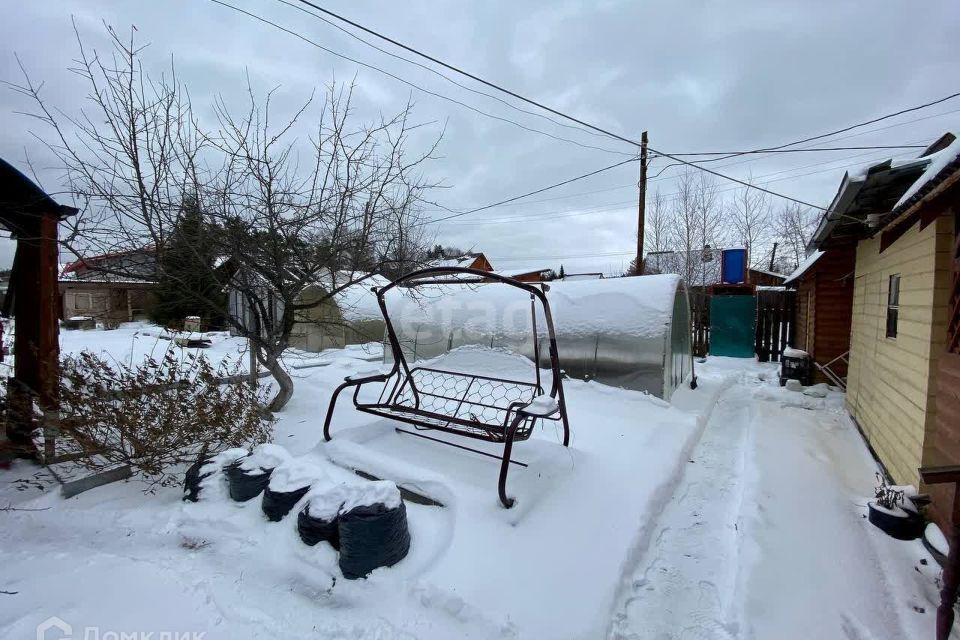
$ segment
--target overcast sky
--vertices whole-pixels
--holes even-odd
[[[845,2],[816,0],[572,2],[356,1],[318,0],[321,5],[527,96],[632,139],[647,128],[651,146],[669,153],[758,148],[823,133],[958,91],[960,4],[954,0]],[[206,0],[47,0],[15,4],[0,25],[0,80],[19,81],[15,52],[57,107],[75,114],[87,90],[67,69],[76,54],[71,15],[87,44],[105,47],[103,21],[122,31],[135,24],[140,40],[150,44],[143,57],[148,72],[161,74],[172,55],[202,117],[210,117],[210,103],[217,93],[240,104],[245,72],[262,91],[279,86],[278,108],[289,108],[332,79],[358,79],[358,118],[400,109],[412,91],[417,119],[446,129],[439,158],[425,168],[430,177],[450,187],[434,195],[446,207],[461,210],[488,204],[617,162],[623,156],[559,141],[477,113],[320,50],[284,32]],[[484,251],[496,267],[539,266],[577,270],[619,270],[628,262],[635,243],[637,163],[631,164],[532,198],[435,226],[436,241]],[[463,89],[406,62],[394,59],[299,11],[274,0],[230,0],[233,4],[273,20],[335,51],[384,69],[424,88],[553,135],[623,153],[634,151],[629,145],[557,125]],[[751,175],[769,188],[823,206],[829,203],[846,168],[884,157],[884,152],[844,151],[731,159],[712,166],[741,179]],[[836,140],[836,146],[927,143],[945,131],[960,129],[959,99],[856,131],[859,135]],[[29,152],[48,191],[58,187],[49,156],[29,133],[37,124],[13,112],[28,107],[21,96],[0,89],[0,156],[22,169]],[[671,195],[677,170],[670,169],[650,186]],[[9,241],[0,246],[0,265],[12,261]],[[654,173],[667,163],[661,159],[651,165]]]

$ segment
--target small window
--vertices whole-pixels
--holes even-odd
[[[89,311],[91,308],[91,295],[88,293],[74,293],[74,306],[77,311]]]
[[[889,276],[889,281],[886,324],[886,337],[893,338],[897,337],[899,302],[900,274],[894,274]]]

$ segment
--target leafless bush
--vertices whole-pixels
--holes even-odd
[[[191,354],[181,361],[172,347],[158,360],[151,357],[136,366],[115,365],[95,354],[86,351],[64,360],[61,375],[61,437],[74,449],[79,464],[95,469],[126,463],[153,483],[169,484],[177,480],[173,475],[176,466],[194,460],[200,452],[265,442],[272,434],[273,418],[262,410],[265,400],[264,393],[245,384],[222,384],[222,380],[229,372],[224,364],[215,369],[205,357]]]

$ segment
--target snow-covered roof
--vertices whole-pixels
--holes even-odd
[[[566,274],[559,280],[566,281],[592,280],[599,279],[604,279],[604,274],[600,272],[596,272],[592,273],[584,273]]]
[[[960,169],[960,148],[952,134],[946,134],[924,151],[924,155],[914,158],[873,161],[858,169],[845,173],[836,195],[822,217],[808,245],[808,249],[837,247],[860,239],[871,229],[865,224],[869,216],[887,217],[891,212],[898,214],[941,180],[954,164]],[[888,218],[881,221],[882,225],[888,222]]]
[[[749,271],[761,274],[775,277],[780,278],[784,278],[787,276],[784,274],[775,272],[756,268],[750,266]]]
[[[431,268],[450,267],[458,267],[469,268],[482,254],[463,254],[465,255],[443,258],[429,261],[426,266]]]
[[[504,269],[498,269],[494,271],[494,273],[508,277],[513,277],[535,273],[541,273],[549,271],[553,268],[549,267],[545,267],[542,265],[536,265],[529,264],[511,267]]]
[[[647,271],[651,273],[668,274],[677,274],[689,279],[688,286],[710,285],[721,281],[721,259],[722,249],[717,248],[692,250],[688,252],[681,251],[650,252],[644,256],[644,261]]]
[[[804,273],[814,265],[825,252],[820,250],[815,250],[807,256],[803,262],[787,277],[783,284],[786,285],[801,277]]]
[[[935,153],[931,154],[925,158],[930,161],[923,173],[900,198],[894,207],[895,212],[900,210],[922,193],[927,187],[931,188],[942,179],[947,177],[941,173],[951,173],[948,169],[951,165],[960,160],[960,136],[947,147]]]

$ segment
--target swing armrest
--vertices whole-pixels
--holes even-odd
[[[364,371],[344,377],[344,381],[350,385],[361,385],[370,382],[384,382],[390,377],[390,373],[381,373],[378,371]]]
[[[528,403],[516,408],[516,412],[527,416],[536,417],[548,417],[558,413],[560,409],[558,401],[550,395],[543,394],[535,397]]]

